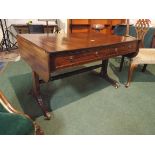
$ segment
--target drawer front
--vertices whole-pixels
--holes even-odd
[[[107,47],[100,47],[88,49],[72,52],[73,53],[68,52],[60,54],[52,55],[51,56],[51,70],[54,70],[68,67],[75,66],[88,63],[91,62],[99,60],[101,60],[117,56],[122,55],[124,55],[130,53],[136,52],[137,44],[136,42],[131,42],[133,43],[126,43],[119,45],[120,44]]]
[[[88,52],[88,53],[72,54],[65,56],[57,56],[55,59],[55,67],[56,69],[60,68],[64,68],[72,66],[74,66],[87,63],[90,62],[92,62],[99,59],[98,53],[96,52]]]
[[[21,34],[25,34],[28,33],[28,28],[26,27],[22,28],[16,28],[17,32],[17,33]]]
[[[130,43],[119,45],[118,50],[119,48],[118,52],[118,55],[124,55],[130,53],[136,52],[137,48],[137,42],[132,42],[134,43]]]

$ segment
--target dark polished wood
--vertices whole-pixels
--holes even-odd
[[[41,95],[40,89],[39,76],[35,71],[32,71],[32,78],[33,82],[32,80],[33,84],[33,94],[36,99],[36,100],[38,104],[41,108],[43,112],[44,116],[46,116],[46,119],[50,119],[51,116],[47,109],[47,108],[43,102]]]
[[[22,34],[17,36],[18,43],[21,55],[22,58],[31,66],[33,73],[33,91],[37,99],[39,98],[39,103],[43,111],[46,118],[50,118],[46,110],[43,106],[43,102],[41,98],[39,84],[43,82],[47,82],[51,80],[60,78],[78,73],[81,73],[97,67],[101,67],[101,76],[110,83],[117,88],[119,86],[118,82],[114,80],[109,77],[107,71],[108,63],[108,59],[116,56],[129,54],[134,55],[138,53],[138,48],[139,48],[137,39],[133,37],[128,37],[112,35],[105,35],[101,33],[97,33],[84,33],[62,34]],[[81,65],[93,62],[98,60],[102,60],[102,64],[95,67],[91,67],[87,69],[80,70],[70,73],[62,75],[58,75],[57,77],[52,77],[52,73],[67,68]]]

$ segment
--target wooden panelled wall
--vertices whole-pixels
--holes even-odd
[[[125,24],[126,20],[127,19],[68,19],[68,31],[71,33],[83,32],[87,32],[94,31],[92,28],[92,25],[95,24],[104,24],[105,26],[106,27],[102,30],[100,31],[103,33],[107,34],[112,33],[112,30],[115,25],[120,24]]]

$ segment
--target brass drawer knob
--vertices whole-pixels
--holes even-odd
[[[95,54],[98,55],[98,52],[96,50]]]
[[[72,63],[73,61],[73,56],[70,56],[69,59]]]
[[[118,50],[118,48],[117,48],[114,49],[116,53]]]

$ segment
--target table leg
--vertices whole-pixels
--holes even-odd
[[[108,59],[106,60],[102,60],[102,66],[100,74],[102,78],[103,78],[107,81],[111,83],[115,88],[118,88],[120,86],[118,82],[115,80],[114,80],[108,76],[107,70],[108,64]]]
[[[36,72],[32,71],[33,86],[33,93],[39,106],[40,106],[45,118],[45,119],[49,120],[51,118],[51,114],[48,112],[47,108],[43,102],[43,100],[41,96],[40,89],[39,76]]]

